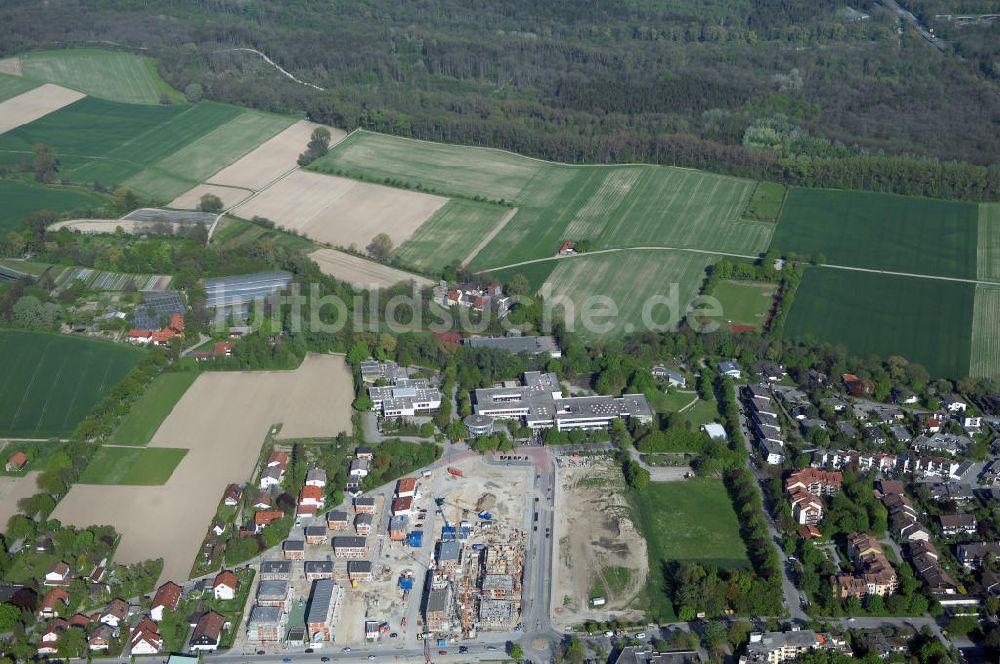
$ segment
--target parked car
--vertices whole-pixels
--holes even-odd
[[[634,638],[637,639],[642,640],[646,639],[647,636],[645,632],[640,632],[635,634]]]

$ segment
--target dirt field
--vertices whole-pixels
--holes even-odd
[[[20,58],[16,57],[9,57],[11,58],[0,59],[0,73],[3,73],[18,76],[23,76],[22,64]]]
[[[7,521],[17,512],[17,502],[23,498],[29,497],[39,492],[35,481],[40,471],[31,471],[20,477],[12,477],[6,476],[0,477],[0,530],[6,530]]]
[[[202,374],[182,398],[150,442],[150,446],[191,449],[166,484],[156,487],[75,485],[52,515],[63,522],[80,526],[95,524],[113,524],[124,537],[115,558],[120,562],[133,562],[162,556],[165,560],[163,579],[186,580],[206,529],[227,483],[248,481],[261,445],[271,424],[284,423],[280,436],[288,438],[329,435],[351,430],[352,379],[342,357],[313,355],[293,372],[235,372]]]
[[[297,158],[305,150],[312,131],[321,125],[306,121],[300,121],[270,139],[234,163],[209,178],[208,183],[258,190],[298,165]],[[331,134],[331,147],[341,141],[346,135],[345,131],[327,127]]]
[[[85,97],[83,93],[52,84],[45,84],[0,103],[0,134],[33,121],[76,101]]]
[[[249,197],[253,192],[240,188],[207,184],[200,184],[174,199],[169,205],[170,208],[189,210],[198,209],[201,197],[206,194],[212,194],[220,198],[225,209],[235,205]]]
[[[233,214],[248,219],[258,215],[272,220],[280,227],[297,230],[312,239],[338,246],[364,248],[379,233],[386,232],[397,246],[411,236],[413,232],[449,199],[443,197],[355,181],[349,179],[302,171],[297,171],[263,191],[259,195],[236,208]]]
[[[399,282],[412,280],[421,288],[434,285],[429,279],[332,249],[320,249],[308,256],[319,265],[322,272],[339,280],[347,282],[359,288],[387,288]]]
[[[612,616],[627,616],[629,605],[644,586],[648,570],[646,543],[628,516],[629,508],[623,496],[613,488],[620,485],[620,473],[608,462],[600,462],[594,465],[559,469],[557,476],[556,533],[558,558],[552,592],[553,620],[557,629],[591,619],[603,621]],[[614,587],[603,580],[602,569],[619,568],[626,570],[627,580],[619,574],[620,586]],[[607,602],[603,607],[589,607],[589,601],[598,589]]]

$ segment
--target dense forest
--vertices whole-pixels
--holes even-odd
[[[1000,198],[1000,60],[1000,21],[961,26],[939,18],[937,0],[912,0],[913,12],[932,21],[949,41],[944,53],[933,47],[891,9],[874,0],[859,0],[850,7],[837,0],[682,0],[666,3],[649,0],[507,0],[501,3],[476,0],[52,0],[46,3],[7,3],[0,7],[0,53],[7,55],[34,49],[89,45],[137,50],[159,57],[162,75],[180,91],[197,82],[208,97],[278,111],[304,111],[318,121],[446,141],[496,146],[562,161],[668,163],[807,185],[880,190],[974,200]],[[288,80],[248,48],[258,49],[311,87]],[[970,9],[990,11],[996,2],[977,0]]]

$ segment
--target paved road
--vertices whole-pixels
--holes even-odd
[[[903,7],[895,0],[882,0],[883,4],[889,9],[895,12],[898,16],[918,30],[924,38],[942,52],[947,52],[947,46],[944,41],[929,31],[919,20],[914,14]]]

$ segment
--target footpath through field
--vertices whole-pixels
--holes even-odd
[[[552,256],[512,263],[478,271],[474,274],[479,274],[510,269],[549,261],[566,260],[576,258],[612,253],[634,251],[675,251],[756,260],[758,256],[700,249],[665,246],[639,246],[623,248],[612,248],[591,251],[584,253]],[[946,281],[988,285],[1000,285],[1000,281],[965,278],[892,271],[841,265],[824,264],[819,267],[852,271]]]

